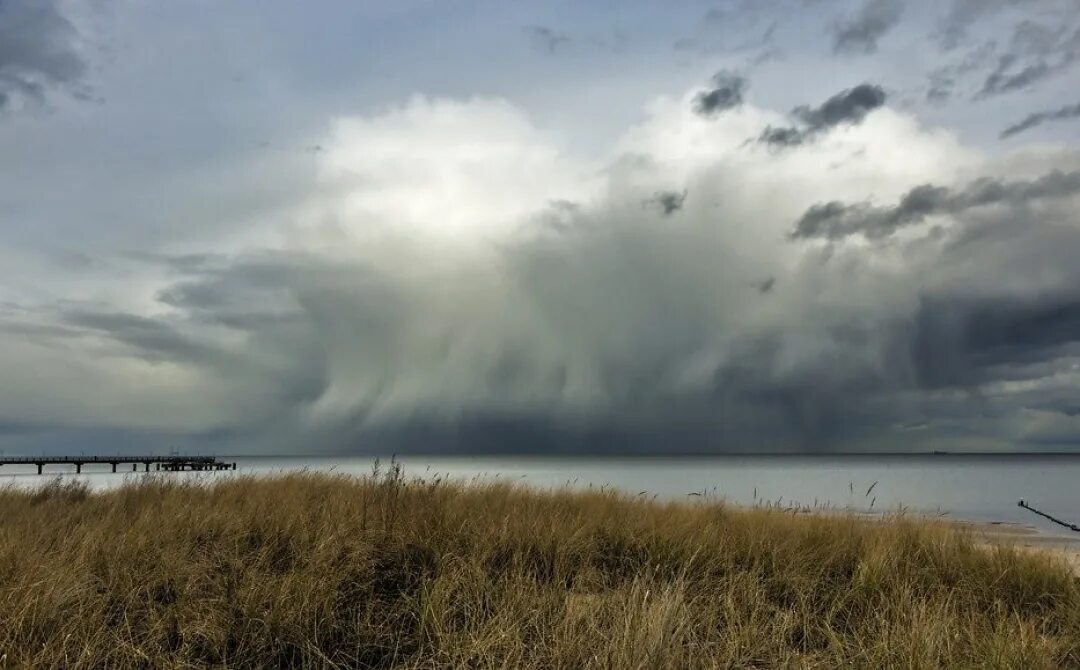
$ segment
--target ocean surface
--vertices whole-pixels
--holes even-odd
[[[534,487],[611,487],[630,493],[670,499],[718,499],[741,505],[771,505],[878,512],[903,508],[912,513],[941,515],[956,519],[1025,523],[1048,532],[1069,533],[1016,505],[1020,499],[1050,514],[1080,524],[1080,455],[947,455],[851,455],[587,458],[547,457],[452,457],[410,456],[398,458],[407,476],[516,481]],[[249,474],[269,474],[305,470],[358,474],[371,473],[374,457],[222,457],[239,465],[235,473],[151,473],[151,476],[213,478]],[[95,488],[110,488],[143,473],[109,473],[109,466],[85,466],[83,475],[74,475],[72,466],[47,466],[45,476],[33,475],[34,467],[0,466],[0,485],[32,486],[57,475],[83,478]]]

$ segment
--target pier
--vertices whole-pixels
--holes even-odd
[[[138,471],[139,465],[144,466],[146,472],[150,472],[153,465],[155,471],[177,472],[182,471],[213,471],[236,470],[236,463],[223,461],[211,456],[80,456],[0,457],[0,466],[9,465],[32,465],[37,467],[37,474],[43,474],[45,465],[75,465],[75,473],[82,473],[83,466],[97,464],[111,466],[111,472],[116,473],[120,466],[132,465],[131,471]]]

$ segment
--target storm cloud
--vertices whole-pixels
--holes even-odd
[[[4,114],[0,143],[0,449],[32,453],[72,449],[357,453],[413,452],[610,453],[1061,448],[1080,441],[1080,219],[1080,153],[1066,120],[1075,100],[1063,99],[1064,60],[1076,28],[1065,1],[905,3],[903,21],[891,18],[898,4],[856,0],[837,23],[836,4],[806,3],[797,20],[770,3],[732,2],[697,27],[693,49],[670,49],[699,13],[630,2],[623,36],[612,37],[613,15],[588,3],[541,11],[500,4],[457,21],[410,4],[332,3],[315,11],[288,3],[261,4],[259,20],[229,2],[165,11],[145,3],[109,3],[116,40],[99,40],[100,16],[87,4],[0,4],[0,19],[20,11],[46,40],[0,40],[7,110],[45,101],[43,114]],[[936,81],[950,105],[928,109],[916,91],[927,75],[914,30],[937,25],[956,40],[955,60]],[[114,100],[97,106],[52,104],[87,84]],[[992,95],[1022,89],[1030,99],[972,100],[999,68]],[[1042,62],[1049,68],[1023,89],[1007,80]],[[789,58],[754,62],[764,40]],[[1039,143],[1024,144],[1031,124],[1042,124]],[[83,38],[112,50],[86,51]],[[620,50],[585,48],[598,39]],[[573,26],[573,42],[553,27]]]
[[[912,186],[893,207],[811,203],[823,185],[839,188],[863,174],[856,163],[831,177],[828,153],[810,159],[822,169],[805,170],[807,157],[741,154],[737,134],[708,148],[710,158],[684,174],[693,202],[678,191],[655,190],[668,171],[658,158],[642,159],[650,144],[680,153],[695,144],[692,128],[716,126],[684,107],[684,116],[658,116],[627,151],[637,159],[615,159],[595,185],[555,177],[576,170],[572,164],[537,162],[506,182],[525,156],[542,154],[516,111],[498,102],[457,103],[430,101],[376,118],[346,120],[325,142],[326,179],[349,178],[347,194],[294,238],[293,249],[240,254],[148,255],[129,261],[159,273],[152,310],[135,313],[69,303],[10,311],[6,337],[37,324],[29,361],[64,360],[63,350],[86,347],[171,380],[200,403],[164,407],[197,430],[238,434],[272,449],[304,436],[325,450],[472,451],[580,453],[675,451],[868,448],[907,438],[903,426],[928,423],[941,443],[965,444],[957,422],[976,435],[1001,428],[1003,419],[973,421],[990,401],[1005,418],[1016,403],[1050,412],[1062,402],[1061,383],[1048,369],[1075,356],[1079,275],[1067,250],[1077,239],[1063,204],[1080,192],[1079,169],[1053,169],[1032,178],[979,178],[960,187]],[[928,217],[963,219],[944,239],[930,232],[903,243],[906,265],[889,264],[890,248],[825,252],[812,245],[771,243],[790,223],[786,204],[745,185],[758,171],[808,209],[797,229],[799,237],[869,236],[877,240]],[[389,187],[369,177],[387,169],[385,157],[371,152],[373,132],[382,138],[387,157],[411,150],[410,170],[394,176],[393,191],[430,199],[385,201],[394,213],[348,209]],[[430,186],[469,157],[465,145],[492,156],[447,208]],[[1039,258],[1053,284],[1002,284],[986,278]],[[909,129],[870,149],[932,153],[936,140]],[[580,205],[559,208],[560,227],[543,224],[556,192]],[[812,122],[826,124],[848,117],[826,105],[803,113]],[[106,367],[101,401],[125,392]],[[754,211],[753,228],[715,226]],[[426,228],[424,205],[441,214],[445,226]],[[967,401],[949,394],[977,390],[996,400]],[[1002,395],[997,386],[1025,380],[1025,391]],[[497,195],[519,187],[529,207]],[[673,217],[662,227],[646,201]],[[922,171],[882,178],[910,182]],[[414,145],[436,127],[429,144]],[[721,167],[738,157],[739,171]],[[144,393],[141,406],[160,401]]]

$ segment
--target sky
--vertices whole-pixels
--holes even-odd
[[[1021,452],[1080,449],[1080,4],[1073,0],[815,0],[680,2],[352,2],[80,0],[0,0],[0,451],[7,453],[198,451],[277,454],[448,453],[657,454],[703,452],[975,450]]]

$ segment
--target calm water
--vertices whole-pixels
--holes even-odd
[[[407,457],[400,459],[407,475],[427,477],[438,473],[465,480],[477,477],[520,481],[535,487],[614,487],[633,494],[657,495],[663,498],[682,498],[697,492],[739,504],[771,503],[866,510],[892,510],[902,505],[916,512],[945,514],[952,518],[1022,522],[1047,530],[1065,531],[1016,506],[1020,498],[1060,518],[1080,523],[1080,456],[987,456],[938,455],[934,456],[754,456],[635,458]],[[371,472],[372,457],[283,458],[279,457],[236,457],[239,473],[267,474],[307,469],[359,474]],[[0,467],[0,483],[29,484],[45,480],[16,466]],[[80,476],[97,488],[107,488],[139,475],[86,472]],[[161,476],[228,477],[234,473],[192,473]],[[70,471],[71,467],[53,466],[52,472]]]

